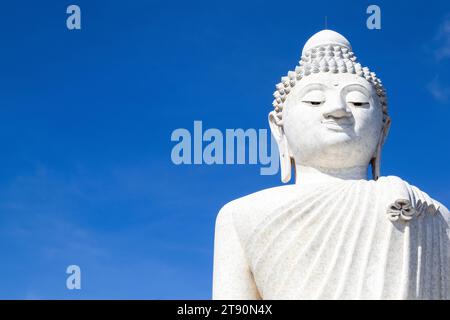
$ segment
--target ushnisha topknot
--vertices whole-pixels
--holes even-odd
[[[283,122],[282,117],[283,106],[288,94],[298,81],[305,77],[314,73],[324,72],[337,73],[350,73],[355,74],[364,78],[373,85],[380,100],[383,111],[383,122],[386,123],[390,120],[388,113],[386,92],[381,82],[377,77],[375,73],[370,71],[369,68],[361,66],[353,52],[350,44],[348,40],[340,34],[331,30],[322,30],[311,37],[306,43],[302,51],[302,55],[298,65],[294,71],[289,71],[287,75],[281,78],[281,82],[276,85],[276,90],[273,94],[275,98],[273,104],[275,111],[275,120],[278,125],[282,126]]]

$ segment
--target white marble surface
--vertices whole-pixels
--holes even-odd
[[[448,299],[450,295],[449,271],[450,265],[449,212],[445,207],[417,188],[397,177],[379,177],[381,150],[390,126],[385,90],[376,74],[359,64],[347,39],[332,30],[323,30],[309,39],[303,49],[300,64],[279,83],[275,92],[274,109],[269,115],[269,124],[280,149],[281,181],[288,182],[295,171],[295,184],[264,190],[233,201],[224,206],[217,217],[215,239],[213,299]],[[366,172],[372,166],[373,180],[368,180]]]

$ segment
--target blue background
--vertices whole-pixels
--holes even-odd
[[[66,28],[66,9],[70,2],[41,0],[2,2],[0,14],[0,241],[0,298],[63,298],[209,299],[211,295],[214,224],[217,211],[228,201],[255,191],[281,184],[278,176],[260,176],[260,165],[174,165],[171,161],[171,132],[177,128],[193,129],[193,120],[203,120],[203,128],[267,128],[267,114],[271,109],[272,93],[279,78],[295,67],[304,43],[312,34],[324,28],[324,15],[328,16],[328,27],[348,37],[361,62],[376,72],[387,88],[393,125],[383,152],[382,175],[399,175],[445,204],[450,205],[449,141],[450,99],[450,4],[445,1],[377,1],[382,13],[382,30],[367,30],[367,1],[81,1],[73,2],[81,7],[82,30],[70,31]],[[67,291],[65,269],[70,264],[80,265],[82,272],[82,290]]]

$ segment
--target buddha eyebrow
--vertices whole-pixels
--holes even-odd
[[[342,88],[341,91],[354,90],[360,91],[365,94],[365,95],[370,96],[370,92],[367,88],[362,85],[358,84],[349,84]]]
[[[301,95],[303,95],[309,90],[315,90],[313,89],[320,90],[326,89],[329,88],[325,85],[321,83],[310,83],[312,84],[308,84],[300,90]]]

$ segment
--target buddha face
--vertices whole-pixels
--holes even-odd
[[[382,108],[378,97],[372,85],[362,77],[348,73],[317,73],[307,76],[299,81],[288,95],[284,104],[283,115],[283,129],[289,151],[297,164],[319,168],[329,168],[333,169],[348,168],[359,166],[367,166],[374,155],[382,133],[383,125],[383,117]]]

